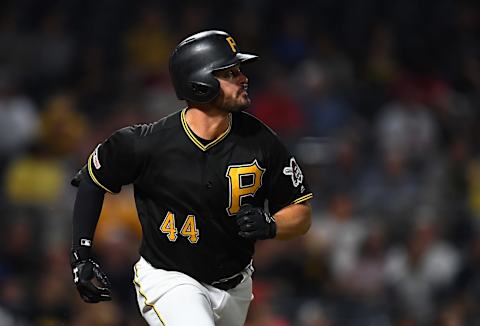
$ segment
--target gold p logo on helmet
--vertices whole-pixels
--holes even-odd
[[[230,47],[232,51],[232,52],[236,53],[237,51],[237,46],[235,40],[230,36],[226,38],[226,40]]]

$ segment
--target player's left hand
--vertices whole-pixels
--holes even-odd
[[[107,277],[96,262],[91,259],[86,259],[80,260],[75,258],[79,255],[72,254],[71,263],[74,282],[81,297],[86,303],[96,303],[102,301],[111,301],[111,296],[110,283]]]
[[[240,228],[239,235],[244,238],[254,240],[258,240],[274,238],[276,235],[276,223],[274,218],[270,214],[259,207],[254,207],[248,204],[242,206],[236,216],[236,222]]]

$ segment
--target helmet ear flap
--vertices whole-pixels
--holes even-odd
[[[211,86],[208,85],[204,83],[196,82],[192,82],[191,85],[191,90],[193,95],[196,96],[203,98],[204,97],[208,96],[211,91],[212,91]]]
[[[192,81],[188,84],[190,84],[189,97],[199,103],[207,103],[211,101],[217,97],[220,91],[220,86],[218,81],[214,78],[209,82]]]

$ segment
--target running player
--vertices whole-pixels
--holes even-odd
[[[311,210],[308,200],[313,197],[297,162],[273,132],[259,120],[243,111],[249,106],[248,79],[241,70],[241,65],[258,59],[256,55],[240,53],[236,41],[228,34],[221,31],[207,31],[190,36],[178,44],[170,59],[170,75],[178,98],[186,101],[187,107],[154,123],[127,127],[114,133],[94,150],[85,166],[71,182],[78,187],[73,219],[72,265],[75,284],[82,298],[87,302],[111,300],[108,279],[91,257],[92,240],[103,202],[105,192],[118,193],[123,185],[133,184],[137,209],[143,232],[140,253],[141,257],[134,267],[134,280],[140,312],[150,325],[243,325],[252,299],[252,259],[255,241],[267,239],[291,239],[302,235],[309,230]]]

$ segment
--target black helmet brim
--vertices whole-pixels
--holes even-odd
[[[239,53],[237,53],[233,59],[212,70],[212,71],[216,71],[220,70],[227,69],[238,64],[241,64],[250,63],[258,59],[258,56],[253,54]]]

